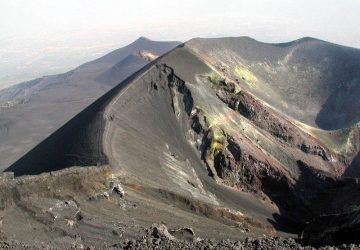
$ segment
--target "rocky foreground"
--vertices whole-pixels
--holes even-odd
[[[336,246],[338,247],[331,246],[327,246],[316,248],[309,246],[304,246],[297,242],[292,238],[273,237],[257,238],[247,238],[243,241],[221,240],[205,239],[195,238],[191,241],[178,239],[173,236],[168,231],[165,225],[155,225],[150,231],[149,229],[147,236],[142,237],[140,240],[127,240],[123,243],[114,245],[112,248],[119,249],[240,249],[302,249],[306,250],[317,249],[360,249],[360,245],[353,245],[355,244]],[[195,234],[192,230],[187,229],[189,234]]]
[[[195,242],[178,241],[160,240],[153,240],[152,242],[144,241],[130,241],[126,242],[121,245],[114,246],[114,248],[123,249],[240,249],[303,249],[305,250],[316,249],[312,247],[307,246],[303,246],[297,243],[296,243],[294,239],[278,238],[262,238],[260,239],[250,239],[243,241],[237,241],[223,240],[219,241],[213,240],[206,240]],[[326,246],[317,249],[332,249],[332,250],[339,249],[360,249],[360,245],[342,245],[338,247]]]
[[[208,239],[202,239],[194,236],[196,235],[191,228],[185,228],[175,231],[169,231],[165,225],[161,224],[159,225],[155,224],[149,229],[147,229],[145,235],[137,239],[127,239],[122,242],[101,249],[240,249],[295,249],[310,250],[314,249],[333,250],[339,249],[343,250],[352,249],[350,250],[360,249],[360,245],[351,244],[347,245],[345,244],[338,246],[324,246],[319,248],[315,248],[310,246],[304,246],[299,243],[293,238],[274,237],[254,238],[247,238],[242,241],[235,241],[227,239],[222,240]],[[46,245],[40,246],[33,246],[24,244],[18,241],[4,241],[0,243],[0,249],[56,249]],[[70,248],[75,249],[98,249],[93,246],[85,246],[82,244],[75,244]]]

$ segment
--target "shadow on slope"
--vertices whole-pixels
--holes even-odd
[[[360,152],[358,152],[358,153],[351,163],[349,167],[346,170],[344,174],[344,176],[359,177],[360,177]]]
[[[301,173],[298,180],[293,187],[289,188],[281,184],[266,185],[269,183],[264,183],[265,192],[269,195],[279,208],[279,213],[273,215],[273,219],[267,219],[278,230],[290,233],[298,233],[300,236],[302,231],[307,226],[309,222],[321,216],[327,215],[331,215],[344,212],[359,202],[354,196],[358,197],[359,188],[358,184],[349,179],[339,179],[329,176],[322,172],[316,170],[300,161],[298,163]]]
[[[343,128],[354,124],[360,121],[360,97],[360,77],[352,80],[348,82],[339,82],[339,86],[336,88],[323,105],[321,109],[316,118],[316,124],[321,128],[328,130],[334,130]]]
[[[14,172],[15,176],[27,175],[59,170],[71,166],[90,166],[107,164],[108,160],[103,151],[102,140],[102,136],[105,124],[104,111],[105,106],[110,102],[113,97],[142,72],[152,65],[152,63],[137,72],[115,87],[93,103],[38,145],[4,171],[9,171]]]

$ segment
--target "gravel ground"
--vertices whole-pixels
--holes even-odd
[[[293,239],[289,238],[269,238],[247,239],[244,241],[238,241],[224,240],[218,241],[209,239],[191,242],[185,241],[174,241],[166,239],[155,239],[157,238],[147,239],[145,238],[141,240],[129,240],[117,245],[113,246],[113,249],[205,249],[258,249],[277,249],[275,250],[284,249],[302,249],[306,250],[319,249],[327,249],[331,250],[340,249],[360,249],[360,245],[342,245],[337,247],[327,246],[319,248],[315,248],[308,246],[303,246],[298,243]]]

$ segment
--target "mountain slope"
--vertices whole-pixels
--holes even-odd
[[[326,115],[340,128],[334,132],[317,125],[316,118],[330,93],[338,89],[335,81],[319,80],[332,74],[334,79],[346,80],[345,85],[358,84],[356,66],[358,50],[346,48],[310,38],[302,39],[284,44],[263,44],[249,38],[222,38],[218,39],[196,39],[188,42],[156,60],[107,93],[7,169],[18,175],[35,174],[66,168],[70,166],[94,166],[111,167],[112,175],[122,180],[122,184],[127,185],[128,198],[141,200],[137,205],[141,208],[153,204],[146,217],[143,213],[132,212],[130,216],[134,223],[149,226],[158,219],[170,224],[184,220],[186,224],[181,226],[193,228],[201,237],[230,238],[236,239],[251,236],[292,235],[301,231],[311,219],[324,214],[340,214],[358,207],[360,203],[358,177],[359,131],[358,120],[352,120],[336,112]],[[169,204],[175,212],[159,218],[160,211]],[[349,72],[342,68],[341,58],[349,58]],[[219,222],[214,230],[209,230],[209,222]],[[104,202],[96,208],[101,213],[105,212]],[[189,212],[197,218],[188,221]],[[337,103],[347,103],[340,98]]]
[[[67,73],[53,76],[47,76],[28,82],[19,84],[0,91],[0,169],[4,169],[48,136],[91,103],[93,102],[103,94],[141,68],[149,62],[148,58],[141,57],[139,52],[144,51],[150,51],[155,54],[162,54],[177,46],[180,42],[157,42],[141,37],[130,45],[112,52],[94,61],[85,64]],[[111,71],[112,67],[116,67],[115,73]],[[134,57],[135,60],[129,60],[129,57]]]

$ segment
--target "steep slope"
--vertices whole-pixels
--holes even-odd
[[[193,53],[201,58],[220,76],[233,81],[236,86],[236,91],[242,89],[254,96],[263,104],[286,116],[288,120],[298,127],[322,141],[331,151],[346,156],[346,166],[350,163],[360,149],[358,139],[360,115],[359,91],[360,81],[360,50],[342,46],[311,38],[304,38],[289,43],[279,44],[265,44],[246,37],[239,38],[201,39],[194,39],[188,42],[186,46]]]
[[[94,61],[85,64],[71,71],[61,75],[47,76],[28,82],[19,84],[0,91],[0,169],[3,170],[61,126],[91,103],[93,102],[103,94],[141,68],[149,62],[149,57],[144,56],[139,52],[148,51],[156,55],[165,53],[178,45],[178,42],[156,42],[142,37],[126,47],[114,51]]]
[[[245,37],[243,38],[208,39],[195,39],[187,43],[188,47],[211,65],[238,80],[241,87],[258,96],[272,106],[290,116],[309,125],[328,130],[346,127],[358,122],[360,118],[356,111],[360,108],[358,97],[359,92],[360,70],[359,66],[360,60],[360,50],[334,44],[311,38],[303,38],[290,43],[278,44],[265,44]]]
[[[327,94],[336,89],[335,83],[317,82],[317,74],[307,71],[308,67],[327,67],[320,50],[311,49],[313,54],[307,55],[306,49],[315,46],[334,48],[333,54],[326,50],[327,56],[340,54],[345,57],[343,50],[351,50],[351,62],[358,61],[357,50],[341,47],[309,38],[285,44],[263,44],[247,38],[226,38],[222,39],[195,39],[179,47],[150,64],[100,98],[6,170],[18,175],[35,174],[66,168],[70,166],[110,166],[113,174],[127,184],[130,199],[138,199],[140,208],[151,206],[150,210],[155,219],[170,223],[182,221],[199,233],[200,237],[231,238],[236,239],[248,236],[271,235],[284,235],[299,233],[309,221],[323,214],[341,214],[360,205],[358,176],[359,128],[354,122],[334,114],[335,123],[342,126],[338,131],[331,131],[316,125],[316,117]],[[257,63],[256,72],[250,67],[266,55],[276,61],[284,56],[294,46],[304,53],[291,59],[296,61],[299,68],[297,73],[287,68],[283,73],[273,64],[267,66],[268,74],[260,70],[263,66]],[[131,215],[134,223],[150,226],[152,217],[134,211]],[[308,88],[309,95],[299,91],[299,98],[289,94],[291,87],[300,87]],[[175,212],[160,219],[156,214],[169,204]],[[328,84],[329,92],[318,93],[315,86],[308,87],[309,82],[323,86]],[[344,72],[337,72],[329,69],[336,79],[342,79]],[[272,81],[272,70],[278,72],[277,81]],[[301,105],[308,107],[305,113],[297,112]],[[189,220],[189,209],[192,215],[196,213],[196,220]],[[218,223],[212,231],[208,226],[214,221]],[[356,83],[357,71],[349,76]],[[300,55],[307,56],[301,64]],[[96,208],[105,213],[102,205]],[[286,103],[282,110],[278,105]]]

